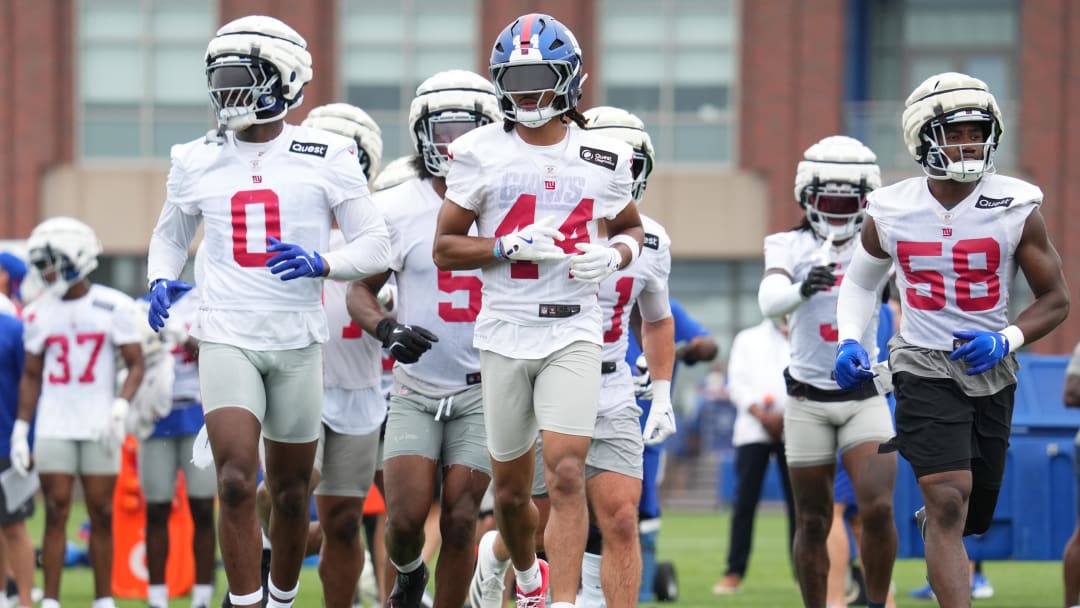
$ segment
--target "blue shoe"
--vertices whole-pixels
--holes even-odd
[[[994,590],[989,581],[983,573],[975,572],[973,578],[972,591],[971,595],[972,599],[987,599],[992,598],[994,594]]]
[[[909,592],[911,598],[923,600],[935,600],[935,595],[930,585],[928,583],[926,586]]]

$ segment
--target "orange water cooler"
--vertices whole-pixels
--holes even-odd
[[[132,436],[128,436],[123,446],[121,468],[114,493],[113,524],[113,539],[114,543],[112,577],[113,596],[121,598],[146,598],[148,585],[145,538],[146,502],[141,490],[138,473],[138,441]],[[193,547],[193,523],[191,518],[183,473],[179,471],[169,524],[169,552],[166,569],[166,582],[170,597],[186,595],[193,586],[195,574]]]

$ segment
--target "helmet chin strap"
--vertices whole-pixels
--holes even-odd
[[[249,108],[245,107],[224,107],[218,113],[219,132],[224,130],[239,131],[246,129],[256,123],[256,113]]]

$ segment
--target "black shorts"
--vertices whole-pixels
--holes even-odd
[[[13,512],[9,512],[6,498],[2,486],[0,486],[0,526],[6,526],[26,520],[33,516],[35,509],[33,497],[29,498],[16,508]],[[10,459],[6,458],[0,458],[0,471],[4,471],[10,467]]]
[[[899,450],[902,456],[909,461],[917,477],[948,471],[971,470],[973,475],[973,484],[989,488],[1000,488],[1011,429],[1011,421],[1015,397],[1015,383],[991,396],[971,397],[963,393],[959,385],[951,379],[923,378],[903,371],[893,375],[896,404],[896,436],[881,447],[882,451]]]

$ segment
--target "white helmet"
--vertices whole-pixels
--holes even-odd
[[[88,276],[98,265],[98,257],[102,252],[102,246],[93,230],[83,222],[69,217],[57,217],[46,220],[33,229],[27,242],[28,255],[32,269],[31,274],[38,275],[32,283],[37,283],[42,289],[35,289],[34,298],[46,289],[58,296],[63,295],[71,285]],[[55,280],[50,283],[44,276],[53,272],[57,273]]]
[[[254,15],[237,19],[222,26],[208,45],[206,56],[206,70],[210,97],[221,129],[242,130],[253,124],[267,123],[282,119],[290,108],[298,106],[302,101],[302,89],[312,78],[312,62],[305,39],[285,23],[273,17]]]
[[[437,73],[420,84],[410,105],[409,118],[410,132],[415,150],[423,157],[426,169],[433,176],[445,177],[449,169],[449,158],[446,151],[448,144],[461,135],[477,127],[502,119],[494,86],[486,79],[471,71],[455,69]]]
[[[599,106],[590,109],[584,113],[586,128],[623,141],[630,145],[634,151],[632,166],[632,172],[634,179],[632,193],[634,201],[640,205],[643,198],[648,176],[654,167],[655,155],[651,139],[641,119],[634,114],[620,108],[608,106]]]
[[[378,174],[371,184],[371,191],[378,192],[399,185],[419,176],[413,163],[414,157],[411,155],[406,155],[395,159],[387,164]]]
[[[919,85],[906,100],[902,120],[904,139],[909,151],[930,178],[963,182],[975,181],[995,171],[993,154],[999,142],[1003,128],[1003,120],[995,99],[983,81],[961,73],[948,72],[932,76]],[[945,140],[945,125],[964,122],[982,122],[984,136],[982,144],[947,144]],[[965,158],[961,149],[977,146],[982,148],[981,158]],[[948,147],[960,152],[959,160],[952,162],[944,152]]]
[[[809,147],[797,167],[794,191],[795,198],[806,213],[807,219],[815,233],[822,238],[826,238],[831,234],[835,242],[844,241],[854,236],[859,230],[863,221],[866,195],[881,185],[880,169],[876,162],[876,155],[866,146],[854,138],[838,135],[827,137]]]
[[[338,134],[354,140],[359,148],[359,160],[367,180],[372,180],[378,172],[383,150],[383,145],[380,128],[367,112],[355,106],[345,103],[333,103],[313,108],[301,125],[320,129]]]

